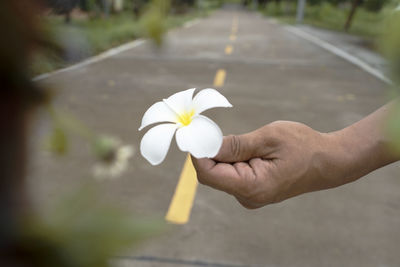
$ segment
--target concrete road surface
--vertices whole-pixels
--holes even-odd
[[[59,108],[66,110],[83,120],[97,131],[115,134],[126,142],[134,144],[136,152],[128,171],[120,180],[102,182],[102,198],[115,201],[130,212],[164,216],[174,192],[186,155],[178,150],[174,141],[164,163],[154,168],[139,155],[138,146],[143,133],[137,131],[144,111],[153,103],[177,91],[193,87],[200,88],[212,87],[216,73],[220,68],[226,71],[224,82],[219,89],[233,104],[233,109],[218,109],[207,112],[220,126],[225,134],[238,134],[248,132],[275,120],[292,120],[302,122],[322,132],[340,129],[360,119],[385,103],[388,90],[387,85],[359,68],[286,30],[284,26],[277,25],[256,13],[228,6],[188,27],[174,30],[167,35],[165,45],[158,51],[148,42],[96,63],[52,76],[42,82],[60,89],[56,102]],[[377,171],[354,183],[336,189],[308,194],[256,210],[245,210],[230,195],[199,185],[189,223],[182,225],[176,225],[163,235],[143,244],[140,248],[126,253],[114,262],[119,266],[338,266],[400,266],[400,164],[394,164]],[[38,149],[33,153],[29,178],[32,194],[39,205],[47,206],[63,192],[74,189],[83,181],[90,180],[90,156],[86,146],[82,146],[79,140],[72,145],[70,155],[60,161],[39,149],[43,138],[49,129],[49,121],[40,119],[37,125],[32,147]],[[232,37],[232,26],[237,23],[237,33]],[[231,45],[233,49],[226,52],[226,45]]]

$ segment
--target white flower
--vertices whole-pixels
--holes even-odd
[[[119,176],[127,169],[128,163],[129,158],[132,156],[134,151],[132,146],[128,145],[121,145],[120,141],[114,138],[108,137],[101,137],[96,141],[95,146],[95,151],[99,159],[99,160],[93,167],[93,173],[96,178],[100,179],[111,178],[115,178]]]
[[[199,114],[202,112],[211,108],[220,107],[233,107],[226,98],[214,89],[209,88],[202,90],[193,97],[194,88],[179,92],[163,100],[152,105],[144,114],[139,131],[145,127],[152,124],[162,122],[169,122],[167,123],[158,125],[150,129],[143,137],[141,141],[140,148],[141,154],[153,165],[160,164],[164,159],[170,146],[173,135],[176,130],[176,141],[180,150],[190,152],[195,158],[213,157],[217,154],[222,144],[223,135],[218,125],[208,118]]]

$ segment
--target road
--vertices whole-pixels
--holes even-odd
[[[238,134],[248,132],[275,120],[290,120],[302,122],[324,133],[340,129],[360,119],[385,103],[388,91],[386,84],[350,63],[303,39],[256,13],[228,6],[188,27],[176,29],[169,33],[161,50],[157,50],[148,42],[98,62],[49,77],[42,82],[60,89],[56,102],[60,107],[72,113],[100,132],[113,133],[137,148],[143,133],[137,131],[144,111],[153,103],[183,89],[213,87],[216,73],[221,69],[227,74],[217,89],[233,103],[233,109],[216,109],[206,113],[219,124],[225,134]],[[400,266],[399,248],[400,240],[400,193],[399,164],[393,164],[368,175],[357,182],[334,189],[305,195],[256,210],[246,210],[227,194],[199,185],[188,224],[173,225],[167,233],[151,240],[116,261],[121,266]],[[186,157],[173,143],[165,161],[155,168],[145,161],[137,150],[127,173],[120,180],[102,182],[103,198],[112,200],[131,212],[164,216],[168,209]],[[29,178],[32,194],[39,205],[50,203],[63,191],[74,188],[83,180],[89,179],[89,157],[86,147],[75,145],[66,159],[58,161],[42,151],[34,152],[30,169],[32,174]],[[44,136],[49,123],[41,119],[36,128],[37,136]],[[33,147],[38,147],[39,139],[33,140]]]

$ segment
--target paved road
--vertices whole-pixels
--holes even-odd
[[[293,120],[303,122],[320,131],[332,131],[347,126],[373,111],[384,103],[387,92],[385,84],[353,65],[295,35],[255,13],[226,7],[189,28],[180,28],[169,33],[165,45],[161,51],[154,50],[151,44],[147,43],[97,63],[48,78],[45,82],[62,89],[57,100],[58,105],[75,114],[99,131],[115,133],[125,141],[138,146],[142,133],[137,132],[141,117],[146,108],[154,102],[179,90],[194,87],[200,88],[211,87],[217,69],[226,69],[225,85],[219,89],[235,106],[229,110],[223,109],[207,112],[220,126],[225,134],[237,134],[247,132],[275,120]],[[257,210],[244,210],[231,196],[199,185],[189,223],[172,227],[168,233],[145,244],[119,261],[120,266],[370,266],[400,266],[399,248],[400,240],[400,193],[399,164],[394,164],[371,174],[355,183],[332,190],[305,195]],[[153,168],[137,153],[127,174],[118,181],[103,183],[104,199],[112,199],[132,212],[164,215],[168,208],[186,155],[178,151],[174,144],[163,164]],[[89,156],[84,146],[72,146],[71,156],[61,163],[42,151],[34,157],[31,168],[32,193],[41,205],[49,204],[62,191],[73,188],[88,177],[87,163]],[[237,40],[230,41],[231,25],[236,18],[238,23]],[[41,121],[37,133],[42,136],[49,125]],[[233,53],[225,55],[225,46],[233,44]]]

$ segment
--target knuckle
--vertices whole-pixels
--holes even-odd
[[[231,151],[234,157],[239,157],[241,153],[241,142],[239,137],[234,135],[231,135],[231,144],[230,142],[231,147]]]

